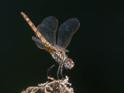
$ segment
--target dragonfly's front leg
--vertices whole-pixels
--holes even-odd
[[[60,70],[60,74],[63,79],[63,65],[62,63]]]
[[[57,72],[57,78],[60,79],[59,74],[63,79],[63,64],[59,65]]]

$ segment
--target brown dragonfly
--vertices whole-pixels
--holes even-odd
[[[32,40],[34,41],[38,48],[45,50],[49,53],[50,53],[53,58],[59,65],[58,69],[57,74],[61,73],[62,75],[63,66],[66,69],[72,69],[74,66],[75,65],[72,59],[68,57],[66,53],[69,51],[65,48],[67,48],[72,38],[75,33],[76,32],[77,32],[80,26],[80,23],[78,19],[76,18],[71,18],[66,21],[62,24],[60,26],[58,30],[58,20],[53,16],[51,16],[44,18],[42,22],[36,27],[28,16],[23,12],[21,12],[21,14],[25,20],[31,28],[32,30],[35,34],[35,36],[32,36]]]

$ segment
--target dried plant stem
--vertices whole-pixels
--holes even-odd
[[[69,79],[66,75],[66,78],[61,80],[55,80],[55,79],[50,77],[48,78],[49,80],[45,83],[38,84],[38,86],[29,87],[24,91],[20,92],[23,93],[74,93],[74,89],[71,87],[71,83],[67,82],[69,81]]]

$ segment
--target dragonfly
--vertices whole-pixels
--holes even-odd
[[[59,27],[58,29],[58,27],[59,23],[56,17],[52,16],[49,16],[43,19],[41,23],[36,27],[29,17],[23,12],[21,12],[21,14],[24,19],[30,27],[34,33],[35,35],[36,36],[32,36],[32,40],[35,42],[36,46],[42,50],[44,50],[48,52],[52,57],[59,65],[57,73],[57,76],[60,72],[62,75],[63,66],[66,70],[67,69],[71,70],[75,65],[74,61],[70,58],[68,57],[67,52],[68,52],[67,48],[71,41],[74,34],[79,30],[80,24],[79,20],[76,18],[71,18],[62,23]]]

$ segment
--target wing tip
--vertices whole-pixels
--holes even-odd
[[[75,18],[71,18],[66,21],[72,22],[76,24],[77,24],[78,27],[80,27],[80,22],[78,18],[74,17]]]
[[[45,17],[48,19],[52,19],[56,20],[58,19],[54,16],[49,16]]]

